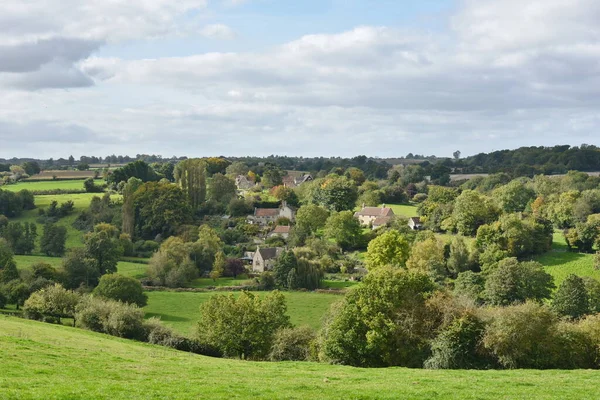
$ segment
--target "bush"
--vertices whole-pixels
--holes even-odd
[[[145,335],[149,343],[172,348],[182,351],[190,352],[214,357],[218,357],[222,356],[216,349],[204,346],[196,340],[182,336],[176,333],[169,327],[163,325],[160,319],[154,317],[144,322]]]
[[[144,314],[143,310],[134,305],[93,297],[88,297],[77,306],[76,316],[77,326],[94,331],[99,332],[106,333],[114,336],[142,341],[146,339],[146,331],[144,328]]]
[[[434,369],[462,369],[485,368],[490,367],[493,363],[491,358],[485,352],[481,343],[482,338],[485,330],[485,323],[472,313],[468,313],[456,319],[447,327],[432,341],[431,346],[432,355],[424,364],[425,368]]]
[[[275,280],[273,273],[269,272],[263,272],[257,280],[259,285],[262,290],[269,291],[274,289],[276,285]]]
[[[523,368],[544,369],[556,367],[554,331],[557,323],[556,315],[547,307],[533,302],[529,302],[524,304],[495,309],[491,311],[491,320],[486,329],[483,339],[483,345],[498,361],[503,368]]]
[[[147,295],[143,291],[141,283],[136,279],[118,274],[108,274],[101,277],[98,285],[93,292],[96,295],[109,299],[123,302],[124,303],[135,304],[140,307],[147,305]]]
[[[584,280],[576,275],[571,274],[563,281],[554,295],[552,306],[558,314],[571,318],[578,318],[589,313],[589,300]]]
[[[74,318],[76,312],[76,308],[82,297],[77,293],[65,289],[59,284],[54,285],[40,290],[32,294],[25,302],[23,309],[27,317],[31,319],[42,320],[49,318],[56,319],[59,324],[62,318]]]
[[[269,357],[270,361],[308,361],[311,353],[311,346],[316,337],[315,331],[308,326],[300,326],[302,327],[284,328],[276,332]]]

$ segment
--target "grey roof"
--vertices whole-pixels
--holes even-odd
[[[277,257],[278,253],[278,248],[261,248],[258,250],[263,260],[273,259]]]

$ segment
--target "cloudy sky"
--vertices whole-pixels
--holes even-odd
[[[152,153],[165,156],[248,155],[401,156],[409,152],[447,156],[457,149],[465,155],[527,145],[600,144],[600,0],[103,0],[2,0],[0,19],[0,157],[36,157]]]

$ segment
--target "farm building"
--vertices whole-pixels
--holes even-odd
[[[255,272],[263,272],[267,271],[272,270],[274,264],[277,258],[283,250],[283,248],[261,248],[259,246],[254,254],[252,265],[252,270]]]
[[[274,230],[270,232],[268,236],[271,237],[280,237],[287,240],[289,237],[290,232],[291,228],[292,227],[288,226],[278,225],[280,226],[276,226]]]
[[[362,209],[354,214],[354,215],[359,221],[362,225],[367,226],[375,222],[378,218],[385,217],[391,218],[394,214],[393,210],[389,207],[385,207],[385,203],[382,207],[366,207],[363,205]]]
[[[409,217],[408,223],[409,227],[414,230],[420,230],[422,227],[422,223],[419,217],[411,217],[410,219]]]
[[[293,222],[295,216],[295,212],[284,200],[279,208],[255,208],[254,214],[247,217],[247,219],[250,224],[267,225],[270,223],[274,223],[278,218],[286,218]]]

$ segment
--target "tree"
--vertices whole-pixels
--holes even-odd
[[[231,200],[236,197],[237,188],[235,182],[227,176],[218,173],[212,176],[208,192],[209,194],[209,199],[214,202],[223,206],[228,205]]]
[[[123,302],[124,303],[135,304],[140,307],[144,307],[147,303],[147,296],[143,291],[141,283],[136,279],[118,274],[108,274],[101,277],[97,287],[93,291],[94,295],[100,296],[105,298]]]
[[[240,175],[245,176],[248,174],[249,170],[248,166],[244,163],[239,161],[235,161],[230,165],[226,168],[226,175],[230,176],[230,177],[234,178]]]
[[[114,186],[121,182],[127,182],[130,178],[134,177],[139,179],[143,182],[159,181],[162,177],[157,174],[150,165],[143,161],[139,160],[128,164],[123,167],[116,169],[109,174],[106,181]]]
[[[212,270],[215,259],[218,253],[223,251],[223,243],[216,231],[206,224],[199,227],[198,239],[192,246],[192,250],[190,254],[200,272],[207,272]]]
[[[89,259],[84,248],[72,248],[62,260],[62,267],[65,277],[64,283],[66,288],[71,289],[76,289],[82,286],[91,288],[96,286],[101,275],[96,263]]]
[[[365,182],[366,178],[364,172],[360,169],[355,167],[351,167],[346,170],[345,175],[348,179],[352,180],[358,186],[362,185]]]
[[[205,201],[206,195],[206,172],[207,165],[205,161],[201,159],[188,159],[178,163],[175,168],[175,180],[187,198],[193,210],[197,210],[201,204]]]
[[[268,163],[265,167],[262,178],[262,182],[265,187],[270,188],[275,186],[282,185],[283,181],[282,179],[284,175],[284,173],[278,166]]]
[[[351,211],[343,211],[332,214],[327,220],[325,226],[325,236],[330,239],[332,239],[343,249],[347,250],[357,246],[362,236],[362,227]]]
[[[12,251],[9,245],[5,239],[0,238],[0,283],[5,283],[19,278],[19,274],[14,260],[14,256]]]
[[[122,192],[123,196],[122,215],[122,232],[129,235],[131,237],[133,237],[135,233],[135,208],[134,201],[135,197],[134,194],[143,183],[140,179],[133,177],[128,179],[127,183],[124,186]]]
[[[337,211],[352,210],[355,206],[356,201],[358,197],[358,191],[354,182],[343,176],[333,174],[322,179],[315,181],[316,189],[313,196],[313,202],[322,206],[332,211]]]
[[[453,152],[453,155],[454,159],[459,160],[461,155],[461,151],[457,150],[458,151]]]
[[[600,281],[597,280],[591,277],[581,277],[583,279],[588,297],[588,301],[589,309],[590,314],[596,314],[600,313]]]
[[[117,264],[123,252],[118,236],[118,232],[117,228],[109,224],[99,224],[94,227],[94,231],[86,235],[84,239],[86,256],[94,265],[101,275],[115,273],[117,269]]]
[[[87,193],[99,193],[103,192],[104,188],[100,186],[95,184],[94,179],[95,178],[89,178],[84,181],[84,188]]]
[[[298,228],[307,231],[310,235],[316,232],[320,229],[324,227],[328,217],[329,217],[329,212],[324,208],[314,204],[307,204],[309,205],[304,205],[299,208],[296,215],[296,225]]]
[[[498,263],[498,265],[488,274],[485,285],[485,298],[489,304],[504,306],[524,302],[528,300],[540,301],[550,298],[554,285],[552,276],[545,272],[542,265],[536,262],[520,262],[515,258],[506,258]]]
[[[148,275],[154,285],[158,285],[172,287],[181,287],[186,285],[198,276],[198,270],[190,256],[191,248],[191,244],[183,242],[182,238],[176,237],[171,237],[163,242],[158,252],[154,253],[149,263],[148,270]]]
[[[464,272],[460,272],[454,282],[454,294],[458,296],[462,296],[473,301],[476,304],[482,304],[484,299],[483,297],[485,281],[484,277],[479,273],[475,273],[471,271],[466,271]]]
[[[430,350],[428,344],[432,330],[427,317],[426,298],[436,287],[426,275],[390,267],[383,267],[369,273],[361,285],[346,294],[343,301],[334,312],[333,316],[323,329],[322,350],[324,358],[334,363],[364,367],[379,367],[392,366],[421,367]]]
[[[589,313],[589,301],[588,294],[584,280],[581,277],[571,274],[563,281],[554,295],[552,303],[552,307],[560,315],[575,319],[579,318]]]
[[[279,256],[274,264],[273,269],[273,275],[276,285],[281,288],[287,288],[289,283],[289,275],[291,271],[296,269],[298,261],[295,255],[292,251],[283,251]]]
[[[40,244],[40,251],[47,255],[56,257],[64,255],[67,236],[67,231],[66,227],[53,224],[46,224],[43,229],[43,233]]]
[[[370,241],[368,245],[366,257],[366,265],[369,271],[386,266],[405,267],[410,254],[410,245],[406,237],[396,230],[390,230]]]
[[[282,185],[271,188],[271,193],[274,197],[281,201],[285,201],[290,205],[295,207],[299,205],[299,200],[297,195],[293,189]]]
[[[447,267],[450,273],[455,277],[460,273],[465,271],[470,270],[471,265],[470,260],[470,255],[465,241],[463,237],[457,236],[452,239],[450,246],[450,253],[447,262]]]
[[[12,223],[8,223],[4,228],[0,227],[0,237],[4,237],[9,244],[15,254],[20,255],[24,255],[31,254],[35,247],[35,240],[37,236],[37,228],[35,224],[27,222],[23,224],[19,222],[14,222]]]
[[[41,171],[39,164],[37,162],[33,161],[34,162],[26,162],[22,164],[22,167],[27,174],[31,176],[34,175],[39,174]]]
[[[227,258],[226,262],[225,263],[225,272],[226,276],[232,276],[234,279],[238,277],[237,276],[242,274],[246,272],[246,269],[243,262],[240,259],[236,258]]]
[[[210,273],[210,278],[214,281],[215,281],[222,276],[223,276],[225,265],[225,257],[223,252],[219,251],[216,255],[213,264],[212,269]]]
[[[242,292],[238,297],[221,295],[211,296],[208,301],[201,305],[201,313],[197,328],[197,335],[200,342],[219,349],[225,357],[235,357],[243,359],[255,360],[266,359],[271,349],[277,331],[290,326],[289,318],[286,314],[287,309],[284,295],[276,291],[263,296],[258,296],[249,292]]]
[[[435,237],[431,237],[414,244],[409,258],[406,263],[407,268],[410,270],[419,271],[428,275],[435,281],[441,281],[448,276],[448,272],[446,266],[444,245],[442,241]]]
[[[518,179],[498,188],[494,191],[493,196],[497,201],[500,206],[506,213],[523,212],[529,202],[533,201],[536,197],[535,191],[532,188],[528,187],[522,179]]]
[[[135,192],[133,196],[133,201],[135,220],[135,227],[136,237],[140,237],[146,239],[154,239],[159,233],[164,237],[168,237],[175,233],[178,227],[187,223],[192,213],[190,205],[183,191],[175,185],[167,183],[148,182],[139,187]],[[191,190],[187,186],[185,190]]]
[[[479,226],[493,222],[498,217],[500,213],[496,206],[492,203],[490,199],[472,190],[466,190],[458,196],[455,202],[454,209],[452,216],[456,224],[459,233],[466,236],[471,236],[475,234]]]

